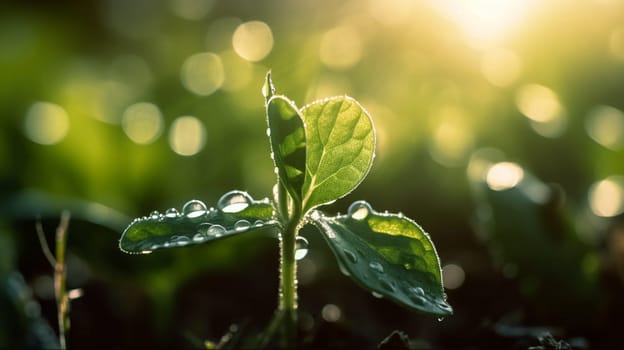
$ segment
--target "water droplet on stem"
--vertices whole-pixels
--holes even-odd
[[[307,255],[309,250],[308,246],[308,242],[306,238],[302,236],[297,236],[295,243],[295,260],[302,260]]]

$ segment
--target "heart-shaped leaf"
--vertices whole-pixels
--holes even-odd
[[[191,200],[184,205],[181,212],[173,208],[168,209],[165,213],[153,212],[148,216],[135,219],[123,232],[119,245],[121,250],[128,253],[149,253],[157,249],[178,247],[203,243],[248,232],[260,230],[279,226],[278,222],[273,219],[275,209],[268,199],[256,201],[244,191],[232,191],[223,195],[219,200],[216,208],[209,208],[202,202],[198,200]]]
[[[267,103],[267,113],[269,129],[269,134],[274,162],[277,169],[280,180],[286,189],[297,202],[301,202],[301,193],[304,180],[306,157],[306,141],[303,121],[294,103],[284,96],[275,95],[271,97]]]
[[[317,206],[331,202],[347,194],[357,187],[369,171],[374,157],[375,139],[374,129],[370,116],[357,101],[349,97],[343,96],[313,102],[300,110],[305,124],[306,154],[306,171],[302,194],[302,205],[304,213]]]
[[[400,214],[381,214],[374,211],[369,204],[363,201],[357,201],[350,206],[348,215],[325,217],[315,210],[309,217],[317,228],[321,231],[336,257],[342,271],[346,273],[359,284],[368,289],[407,307],[428,313],[443,315],[452,314],[452,308],[446,301],[442,281],[440,263],[434,246],[429,236],[418,224]]]

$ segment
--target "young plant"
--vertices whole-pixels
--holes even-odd
[[[333,252],[342,271],[362,287],[413,310],[444,316],[453,313],[443,289],[439,258],[429,235],[416,223],[402,214],[378,213],[366,201],[357,201],[351,204],[346,215],[328,216],[316,209],[346,195],[359,185],[370,169],[374,158],[375,130],[368,112],[354,99],[344,96],[329,98],[313,102],[300,109],[287,97],[276,94],[269,71],[262,91],[266,99],[267,131],[270,141],[277,182],[273,189],[274,199],[255,200],[244,191],[232,191],[224,194],[213,209],[198,200],[191,200],[182,207],[181,213],[172,207],[162,214],[155,211],[148,216],[135,219],[125,230],[120,241],[120,249],[129,253],[149,253],[154,250],[200,244],[269,228],[278,229],[280,249],[280,278],[278,308],[267,333],[270,338],[277,330],[285,340],[282,345],[291,346],[295,339],[295,327],[297,316],[297,283],[296,274],[298,249],[305,239],[297,235],[303,225],[310,223],[318,229]]]

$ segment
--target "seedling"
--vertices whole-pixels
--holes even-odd
[[[307,252],[307,240],[298,234],[302,226],[309,223],[315,226],[328,244],[336,258],[340,269],[362,287],[410,309],[441,316],[450,315],[452,311],[443,289],[439,258],[429,235],[416,223],[402,214],[382,213],[375,211],[366,201],[357,201],[351,204],[346,215],[329,216],[316,209],[346,195],[359,185],[370,169],[374,158],[375,130],[368,112],[355,100],[346,96],[334,97],[316,101],[299,109],[287,96],[277,95],[269,71],[262,91],[266,99],[267,131],[270,141],[277,182],[273,189],[273,199],[254,200],[247,192],[233,191],[224,194],[213,208],[196,199],[187,202],[179,213],[174,207],[162,213],[155,211],[148,216],[135,219],[125,230],[120,241],[120,249],[129,253],[150,253],[155,250],[201,244],[269,228],[279,231],[280,259],[280,278],[278,308],[264,339],[265,345],[275,333],[281,334],[281,345],[290,346],[294,345],[297,314],[297,260]]]

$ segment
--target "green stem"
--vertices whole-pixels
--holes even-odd
[[[67,237],[67,229],[70,217],[69,211],[63,211],[61,218],[61,222],[58,227],[56,233],[56,259],[54,279],[55,285],[55,293],[57,304],[57,311],[59,327],[59,341],[61,349],[66,349],[66,336],[69,330],[69,298],[66,292],[65,252]]]
[[[295,244],[297,235],[302,222],[301,207],[295,204],[292,209],[291,215],[288,215],[288,219],[280,238],[280,278],[279,295],[278,312],[283,314],[284,347],[291,348],[295,346],[296,336],[297,306],[297,290],[296,267],[295,252],[296,248]]]

